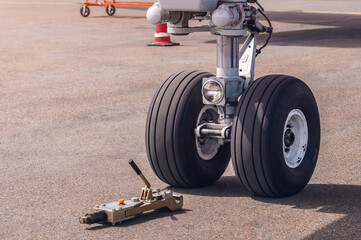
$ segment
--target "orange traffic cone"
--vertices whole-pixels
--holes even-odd
[[[175,43],[171,42],[170,36],[168,32],[167,31],[167,23],[160,23],[162,24],[157,24],[155,28],[155,35],[154,42],[152,43],[146,44],[149,46],[171,46],[180,45],[179,43]]]

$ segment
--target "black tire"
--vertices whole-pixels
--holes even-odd
[[[116,9],[113,5],[109,5],[107,6],[106,7],[106,12],[109,16],[113,16],[115,14],[116,10]]]
[[[148,158],[151,166],[156,175],[163,181],[173,186],[182,187],[199,187],[209,185],[219,179],[224,172],[230,160],[230,147],[229,142],[219,148],[217,153],[211,160],[203,160],[197,152],[195,136],[194,130],[196,126],[198,116],[203,106],[201,92],[202,78],[213,76],[209,73],[197,71],[185,71],[173,75],[168,78],[158,90],[151,103],[148,114],[146,126],[146,146]]]
[[[80,14],[84,17],[88,17],[90,14],[90,10],[88,6],[82,6],[80,10]]]
[[[313,173],[317,160],[320,143],[320,123],[318,110],[316,101],[311,91],[306,84],[300,80],[293,77],[280,75],[271,75],[259,79],[252,84],[241,98],[236,110],[232,131],[231,147],[232,161],[235,172],[242,185],[250,192],[256,195],[270,197],[283,197],[292,195],[301,191],[308,183]],[[307,146],[304,151],[302,160],[296,161],[299,165],[294,168],[289,167],[285,159],[284,152],[287,152],[284,147],[285,139],[285,129],[287,118],[292,111],[298,111],[299,109],[304,115],[308,129]]]

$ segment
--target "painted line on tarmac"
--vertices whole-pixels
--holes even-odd
[[[333,14],[348,15],[361,15],[361,12],[345,12],[329,11],[303,11],[301,12],[308,13],[324,14]]]

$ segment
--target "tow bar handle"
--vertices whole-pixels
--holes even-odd
[[[131,165],[131,166],[133,169],[142,180],[145,184],[147,187],[148,188],[152,187],[151,186],[147,179],[144,176],[141,171],[132,159],[127,162]]]

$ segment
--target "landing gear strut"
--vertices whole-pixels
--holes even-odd
[[[303,189],[310,179],[316,164],[320,142],[320,123],[317,105],[314,96],[306,84],[297,78],[281,75],[266,76],[254,81],[255,58],[267,44],[272,32],[272,26],[261,5],[255,0],[212,0],[206,1],[196,0],[186,4],[176,0],[161,0],[148,10],[147,17],[151,23],[156,24],[163,22],[169,22],[169,32],[178,35],[186,35],[193,32],[208,31],[217,36],[217,75],[196,71],[187,71],[175,74],[168,78],[156,94],[149,109],[146,132],[146,145],[149,160],[154,171],[161,180],[173,186],[186,187],[196,187],[208,185],[220,178],[227,166],[231,155],[234,170],[239,180],[248,191],[259,196],[280,197],[296,194]],[[268,33],[269,37],[265,45],[257,50],[258,34]],[[188,23],[190,19],[209,20],[209,25],[190,27]],[[268,28],[258,21],[258,14],[264,15],[269,24]],[[240,48],[240,37],[246,36],[248,31],[248,36]]]

